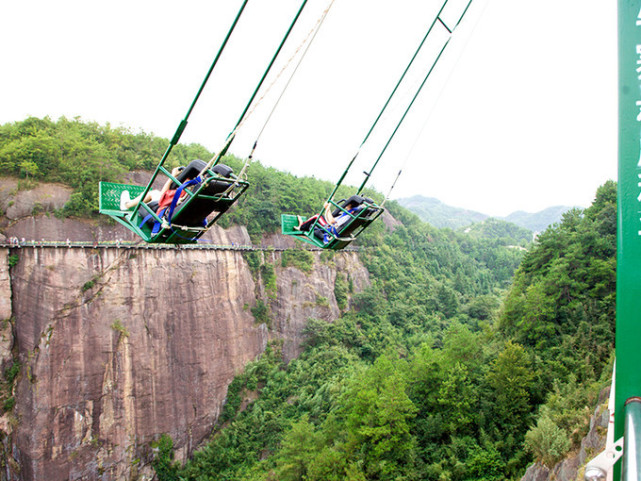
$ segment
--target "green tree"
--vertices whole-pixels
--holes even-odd
[[[413,457],[414,440],[410,432],[410,423],[416,412],[416,408],[406,393],[407,384],[399,368],[399,362],[394,363],[387,356],[381,356],[375,362],[373,366],[364,372],[362,378],[356,378],[352,388],[347,390],[343,398],[345,422],[347,433],[347,440],[346,444],[348,453],[359,453],[368,476],[374,476],[380,479],[393,479],[394,473],[398,473]]]
[[[449,371],[438,392],[439,413],[444,417],[444,428],[452,435],[466,433],[474,420],[474,410],[476,407],[476,394],[469,377],[468,370],[461,363],[456,363]]]
[[[506,465],[497,449],[492,446],[484,449],[479,447],[473,451],[466,461],[466,468],[467,474],[465,479],[471,481],[501,481],[505,479]]]
[[[152,464],[159,481],[179,481],[178,472],[179,464],[173,460],[174,455],[173,450],[173,440],[169,435],[163,434],[152,446],[156,451]]]
[[[296,481],[306,478],[308,467],[322,445],[318,435],[313,427],[309,422],[308,416],[304,415],[300,420],[294,423],[289,431],[284,435],[280,450],[278,455],[276,472],[279,480],[286,481]]]
[[[518,427],[523,426],[527,421],[532,408],[530,401],[530,393],[534,384],[534,376],[532,372],[532,365],[524,348],[520,345],[508,341],[503,350],[493,362],[487,375],[487,380],[493,394],[494,404],[495,420],[506,434],[518,434]]]
[[[554,466],[570,448],[571,444],[570,440],[566,433],[554,423],[547,412],[543,410],[542,414],[539,418],[535,427],[531,428],[527,433],[525,437],[525,444],[528,450],[534,454],[535,459],[550,468]]]

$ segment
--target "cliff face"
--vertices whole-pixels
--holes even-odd
[[[307,274],[294,267],[283,267],[280,251],[255,252],[261,264],[273,266],[277,289],[267,290],[259,273],[249,267],[246,254],[238,251],[153,249],[13,247],[0,253],[0,319],[11,319],[0,333],[0,357],[5,370],[15,359],[22,364],[13,389],[15,407],[0,420],[5,437],[5,478],[14,480],[119,479],[151,479],[152,442],[165,432],[173,438],[179,459],[184,459],[208,436],[223,407],[228,384],[247,362],[258,357],[271,339],[282,339],[284,356],[289,360],[299,353],[303,329],[309,316],[331,321],[341,314],[333,292],[336,275],[348,276],[356,293],[369,283],[367,272],[354,253],[339,253],[330,260],[314,252],[312,270]],[[42,216],[12,220],[4,235],[20,237],[37,232],[40,237],[64,239],[96,232],[96,227],[83,223]],[[211,239],[219,244],[250,243],[245,230],[237,228],[230,231],[214,230]],[[260,298],[269,307],[271,323],[257,323],[251,310]],[[120,238],[124,229],[100,227],[105,238]]]
[[[608,397],[610,393],[609,387],[601,391],[599,398],[599,403],[590,417],[588,434],[582,440],[579,447],[567,454],[563,460],[558,462],[554,467],[550,468],[537,462],[529,467],[520,481],[584,481],[584,472],[587,464],[606,448],[606,437],[610,416],[608,408]]]

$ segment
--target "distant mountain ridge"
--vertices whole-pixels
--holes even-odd
[[[502,219],[520,226],[525,227],[534,232],[542,232],[550,225],[561,221],[563,214],[573,208],[566,206],[553,206],[536,213],[529,213],[522,211],[517,211],[510,214]]]
[[[422,220],[436,227],[458,229],[484,220],[490,216],[474,211],[450,206],[443,203],[437,199],[416,195],[412,197],[395,200],[401,205],[417,215]]]
[[[419,216],[422,220],[440,228],[449,228],[456,229],[468,226],[489,219],[488,215],[467,209],[449,206],[435,198],[417,195],[410,197],[395,200],[402,206]],[[516,211],[505,217],[494,217],[501,220],[507,221],[534,232],[541,232],[553,223],[560,222],[563,214],[572,208],[567,206],[554,206],[535,213],[529,213],[522,211]]]

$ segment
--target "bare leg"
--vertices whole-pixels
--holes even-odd
[[[142,195],[139,196],[131,200],[125,204],[126,208],[129,209],[137,205],[141,199]],[[145,197],[143,201],[145,203],[149,203],[152,199],[151,191],[149,191]]]

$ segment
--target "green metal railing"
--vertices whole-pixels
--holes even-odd
[[[641,466],[641,450],[639,444],[641,441],[641,397],[632,397],[625,402],[624,431],[624,445],[622,461],[622,481],[636,481],[641,479],[641,469],[638,468]]]

